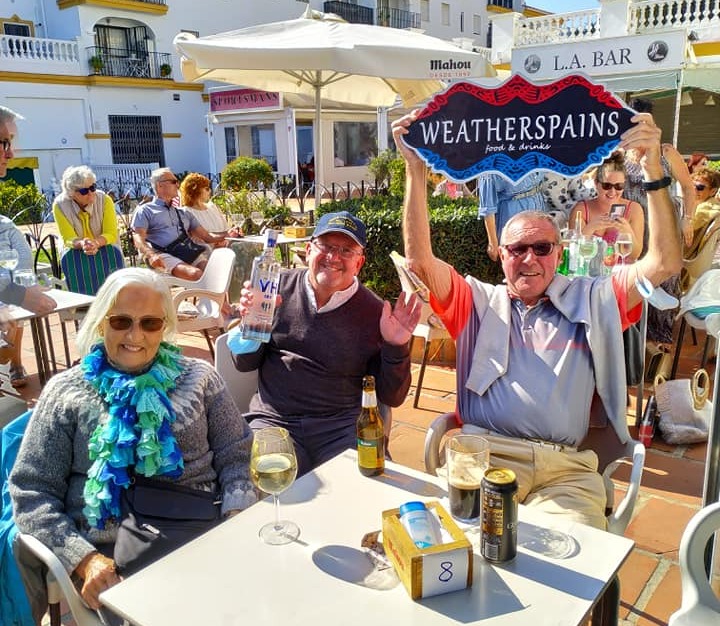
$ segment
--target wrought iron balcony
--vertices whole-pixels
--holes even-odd
[[[141,78],[164,79],[172,79],[171,53],[147,52],[116,48],[105,48],[93,46],[87,48],[89,69],[91,74],[106,76]]]
[[[421,25],[421,14],[405,10],[387,7],[379,7],[377,14],[377,24],[383,26],[387,26],[400,29],[415,28],[419,29]]]
[[[374,24],[374,12],[371,8],[337,0],[325,1],[323,8],[324,12],[333,13],[352,23],[368,24],[370,25]]]

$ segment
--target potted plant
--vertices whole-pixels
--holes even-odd
[[[161,77],[169,77],[172,71],[172,67],[169,63],[164,63],[160,65],[159,69]]]
[[[100,73],[104,66],[104,61],[101,55],[94,55],[89,59],[89,63],[95,73]]]

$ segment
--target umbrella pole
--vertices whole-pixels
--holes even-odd
[[[315,187],[315,209],[320,206],[322,191],[322,185],[324,181],[323,169],[322,146],[321,117],[321,108],[322,104],[321,95],[321,72],[317,70],[315,78],[315,103],[314,146],[314,155],[315,175],[314,179]],[[311,216],[311,223],[314,223],[314,210]]]

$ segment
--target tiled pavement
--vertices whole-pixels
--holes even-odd
[[[704,473],[706,445],[672,446],[655,440],[647,455],[641,490],[634,516],[626,534],[636,542],[635,548],[621,571],[621,625],[659,626],[667,624],[668,616],[680,606],[680,585],[677,559],[680,537],[690,517],[700,508]],[[412,408],[414,387],[404,404],[393,411],[393,427],[390,440],[390,451],[397,462],[423,470],[423,445],[426,428],[436,415],[454,409],[454,370],[449,366],[435,365],[427,369],[418,409]],[[688,335],[684,344],[678,377],[689,377],[699,364],[703,337],[699,336],[699,346],[693,346]],[[186,354],[211,360],[206,342],[201,335],[179,335],[179,342]],[[37,375],[33,375],[21,395],[32,405],[40,391]],[[28,331],[24,344],[25,364],[29,372],[34,373],[36,368]],[[3,390],[12,392],[5,373],[7,368],[0,367],[0,381]],[[634,425],[634,410],[628,410],[628,423]],[[68,325],[71,344],[74,339],[73,325]],[[709,368],[712,380],[715,364],[711,361]],[[59,329],[55,328],[54,337],[60,338]],[[419,367],[414,365],[414,382]],[[59,338],[57,354],[62,354]],[[623,482],[615,481],[622,488]]]

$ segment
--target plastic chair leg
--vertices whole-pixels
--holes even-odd
[[[418,378],[418,381],[415,393],[413,407],[417,408],[420,395],[426,367],[430,346],[430,340],[425,340],[423,355],[421,366]]]
[[[675,350],[675,354],[673,360],[672,367],[670,375],[670,379],[675,379],[678,367],[680,354],[684,337],[686,326],[686,321],[684,317],[681,320],[680,328],[679,328],[677,344]]]

